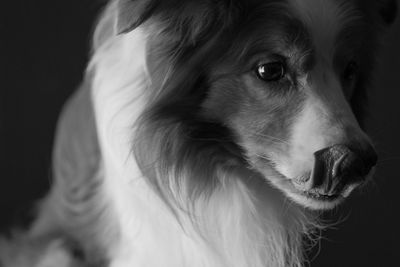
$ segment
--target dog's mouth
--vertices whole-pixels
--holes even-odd
[[[304,177],[299,179],[290,179],[294,188],[295,197],[299,202],[304,203],[311,208],[318,209],[328,209],[333,207],[338,204],[350,195],[353,190],[365,182],[367,177],[370,176],[372,168],[376,165],[376,155],[372,160],[368,161],[362,158],[345,146],[338,145],[321,150],[315,153],[315,159],[314,166],[311,172]]]
[[[341,194],[337,194],[329,195],[313,192],[303,191],[305,192],[302,192],[303,195],[308,198],[320,201],[334,201],[343,196]]]
[[[313,209],[328,209],[333,207],[341,203],[344,199],[348,197],[353,190],[361,184],[361,182],[357,183],[353,183],[347,184],[341,182],[335,185],[332,182],[332,180],[326,180],[323,186],[315,187],[308,188],[308,182],[299,182],[294,179],[290,179],[291,182],[294,188],[295,199],[302,204]]]
[[[377,162],[377,156],[374,151],[369,154],[363,154],[354,152],[349,148],[343,145],[337,145],[320,150],[314,153],[314,166],[308,173],[304,173],[298,177],[289,177],[280,171],[279,165],[272,160],[258,157],[254,164],[269,181],[291,199],[297,203],[305,207],[316,210],[326,210],[334,208],[349,196],[358,187],[366,182],[372,177],[374,168]]]
[[[303,190],[298,184],[294,183],[293,184],[297,190],[299,194],[309,199],[319,201],[326,202],[339,201],[344,199],[349,196],[352,191],[362,183],[360,181],[359,183],[345,184],[341,184],[331,190],[327,191],[318,188],[316,189]]]

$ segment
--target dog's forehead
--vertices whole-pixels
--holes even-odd
[[[333,67],[339,56],[352,50],[359,43],[355,41],[358,37],[358,32],[363,30],[363,15],[355,0],[272,0],[268,1],[262,0],[253,0],[249,6],[249,10],[245,14],[246,23],[241,23],[237,40],[237,44],[243,44],[244,50],[237,49],[244,53],[238,53],[238,58],[245,60],[266,51],[271,54],[282,55],[291,60],[293,64],[297,66],[300,71],[307,72],[318,62],[324,61]],[[229,52],[233,51],[240,45],[235,45]]]
[[[304,24],[308,31],[313,43],[315,51],[319,56],[323,56],[327,60],[332,60],[334,55],[335,45],[340,32],[356,18],[358,17],[353,5],[353,1],[349,0],[342,1],[340,0],[288,0],[289,5],[292,10],[294,15]]]

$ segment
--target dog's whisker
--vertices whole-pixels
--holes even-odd
[[[257,132],[250,132],[250,134],[260,137],[267,139],[271,141],[274,141],[278,143],[288,144],[289,146],[289,142],[285,140],[272,136],[265,134]]]

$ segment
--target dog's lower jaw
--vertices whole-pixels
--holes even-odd
[[[295,201],[300,204],[311,209],[316,210],[328,210],[333,208],[337,206],[342,203],[345,199],[349,197],[351,193],[368,182],[374,174],[373,170],[366,178],[356,180],[348,183],[342,182],[338,184],[327,193],[320,188],[309,188],[306,184],[306,182],[301,182],[294,180],[292,182],[294,189],[289,191],[288,195]]]
[[[342,203],[359,184],[353,184],[344,186],[342,191],[336,194],[329,194],[325,195],[311,189],[304,188],[304,185],[297,182],[291,179],[280,177],[286,181],[282,183],[275,183],[280,190],[290,199],[299,205],[311,210],[320,211],[329,210],[334,208]]]
[[[371,180],[375,172],[375,168],[373,168],[366,178],[355,179],[351,182],[337,184],[335,188],[333,188],[327,193],[319,188],[310,187],[308,181],[310,172],[298,178],[289,178],[281,173],[273,162],[264,158],[254,157],[248,159],[255,171],[259,172],[264,179],[274,187],[278,189],[291,201],[298,205],[313,211],[324,211],[333,209],[345,201],[353,191],[367,183]]]
[[[312,195],[305,186],[305,181],[297,180],[286,177],[282,174],[268,162],[266,162],[263,160],[253,161],[254,167],[263,177],[269,183],[274,187],[281,191],[284,196],[290,201],[294,202],[295,204],[308,209],[318,211],[328,210],[333,208],[343,202],[344,197],[340,195],[329,198],[322,198],[313,197]]]
[[[314,195],[309,193],[305,191],[306,192],[298,191],[300,192],[292,193],[287,193],[288,197],[300,205],[301,205],[311,210],[321,211],[333,209],[334,208],[343,202],[345,198],[344,197],[340,195],[328,196],[324,196]]]

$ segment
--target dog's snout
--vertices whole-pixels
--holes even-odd
[[[353,149],[345,145],[336,145],[317,151],[314,155],[314,167],[312,171],[312,174],[308,182],[308,188],[319,188],[323,193],[332,194],[345,185],[343,184],[362,182],[376,164],[377,162],[377,155],[374,149],[370,145],[367,150]]]

